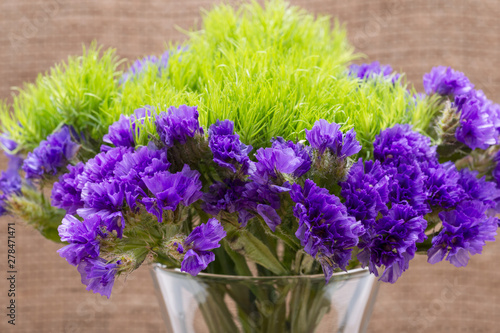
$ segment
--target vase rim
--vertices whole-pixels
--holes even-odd
[[[164,265],[159,263],[152,263],[152,270],[157,271],[164,271],[175,274],[187,276],[193,278],[223,279],[226,280],[245,280],[266,281],[280,279],[294,279],[298,280],[303,279],[325,279],[324,274],[298,275],[274,276],[247,276],[231,275],[221,274],[205,273],[201,272],[195,277],[185,272],[181,272],[179,268],[168,268]],[[369,274],[369,270],[366,266],[365,268],[357,268],[343,272],[337,272],[332,275],[331,280],[340,279],[340,280],[357,276]]]

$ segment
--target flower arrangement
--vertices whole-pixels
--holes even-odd
[[[426,94],[419,94],[405,82],[405,76],[377,63],[348,66],[358,56],[347,43],[344,29],[337,24],[331,29],[329,18],[318,18],[280,1],[271,1],[263,8],[256,4],[245,4],[238,10],[222,4],[206,14],[201,32],[191,32],[185,45],[172,45],[161,57],[149,56],[137,61],[123,74],[114,50],[103,51],[94,44],[79,57],[72,57],[18,92],[11,104],[2,104],[0,116],[3,132],[0,142],[10,160],[8,169],[0,175],[1,213],[18,216],[51,240],[67,244],[57,252],[79,271],[88,290],[110,297],[115,278],[129,274],[142,265],[157,262],[195,276],[203,271],[219,274],[273,276],[323,273],[327,284],[334,271],[365,267],[383,281],[393,283],[408,269],[410,260],[418,253],[427,255],[430,264],[446,260],[458,267],[467,265],[470,256],[481,252],[486,241],[493,241],[498,225],[500,167],[499,156],[500,105],[492,103],[463,73],[444,67],[435,67],[423,79]]]

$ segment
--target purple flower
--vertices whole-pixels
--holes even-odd
[[[7,155],[9,158],[8,166],[6,170],[0,173],[0,216],[4,215],[7,211],[7,205],[6,201],[14,194],[19,196],[21,193],[22,183],[22,179],[19,173],[19,170],[23,162],[22,158],[17,155]]]
[[[356,77],[363,80],[373,78],[379,76],[381,76],[385,78],[389,78],[393,72],[392,66],[388,65],[380,65],[379,61],[375,61],[368,64],[363,64],[359,65],[353,64],[349,67],[349,76]],[[399,78],[401,74],[396,74],[392,76],[392,83],[395,83]]]
[[[271,140],[272,144],[272,148],[281,149],[281,150],[285,149],[290,148],[294,151],[295,155],[302,160],[302,164],[293,172],[294,177],[298,178],[300,177],[309,171],[312,163],[311,158],[311,150],[309,146],[306,146],[299,142],[295,143],[292,140],[286,141],[281,137],[276,137]]]
[[[86,257],[94,258],[98,257],[100,252],[100,244],[98,236],[104,236],[100,230],[101,219],[97,215],[89,217],[82,222],[80,221],[72,215],[66,215],[63,219],[61,225],[58,227],[59,235],[62,241],[71,243],[57,251],[61,257],[65,258],[71,265],[76,266]]]
[[[280,208],[280,194],[290,190],[290,186],[288,182],[284,184],[286,186],[280,186],[269,184],[265,184],[254,181],[246,183],[244,191],[242,195],[242,204],[243,208],[239,210],[239,223],[243,226],[245,226],[247,222],[257,214],[261,216],[268,226],[274,232],[277,226],[281,224],[281,219],[276,210]]]
[[[206,224],[202,224],[193,229],[191,233],[185,240],[183,248],[188,249],[181,264],[181,271],[186,272],[194,276],[207,267],[209,263],[215,260],[215,255],[209,251],[220,247],[219,243],[226,235],[226,233],[217,219],[211,218]]]
[[[23,169],[26,173],[26,178],[30,179],[35,178],[41,178],[44,173],[54,175],[63,167],[67,165],[70,160],[74,158],[79,148],[79,145],[71,140],[70,127],[64,126],[61,130],[48,136],[46,140],[42,141],[39,146],[29,153],[23,164]]]
[[[379,161],[366,161],[364,164],[361,158],[350,168],[346,181],[340,183],[342,189],[341,194],[346,200],[345,205],[349,214],[365,224],[375,219],[379,213],[385,214],[387,212],[388,194],[388,182],[389,178],[386,174]]]
[[[214,182],[209,188],[208,193],[204,194],[203,197],[204,204],[202,206],[205,212],[214,216],[219,214],[222,210],[231,213],[239,212],[248,206],[246,199],[243,195],[245,191],[245,182],[238,179],[233,180],[227,179],[223,182]]]
[[[497,125],[498,117],[497,113],[489,113],[490,109],[486,106],[483,101],[472,95],[466,98],[462,97],[458,97],[454,100],[457,105],[457,112],[460,112],[460,124],[455,133],[455,136],[458,141],[466,144],[469,148],[474,149],[478,148],[482,149],[486,149],[490,146],[498,143],[498,136]]]
[[[457,171],[453,162],[446,162],[435,167],[427,168],[427,178],[425,181],[425,185],[427,193],[428,202],[431,207],[440,207],[448,209],[453,207],[465,198],[464,188],[458,184],[460,176],[459,172]]]
[[[183,171],[173,174],[167,171],[159,172],[152,176],[144,178],[143,180],[149,190],[152,194],[152,197],[145,197],[141,200],[148,212],[154,215],[158,218],[158,222],[162,222],[163,210],[169,210],[174,211],[181,202],[185,207],[190,205],[202,197],[203,193],[201,192],[202,184],[199,179],[200,175],[198,171],[190,169],[188,165],[184,165]]]
[[[428,262],[434,264],[443,260],[444,258],[457,267],[466,266],[470,255],[481,253],[486,241],[494,241],[498,224],[497,218],[486,216],[485,212],[487,208],[481,201],[465,201],[457,206],[455,210],[438,213],[443,223],[443,228],[439,234],[432,239],[432,246],[428,252]]]
[[[411,207],[417,211],[418,215],[424,215],[430,212],[427,202],[427,197],[425,185],[426,175],[422,172],[418,163],[414,161],[411,163],[399,163],[399,165],[394,165],[388,168],[387,173],[389,176],[389,199],[393,204],[404,203],[408,203]]]
[[[137,59],[123,75],[121,79],[120,78],[120,83],[124,83],[128,80],[132,80],[138,77],[142,73],[150,66],[158,66],[160,72],[168,66],[168,62],[170,55],[170,51],[167,51],[159,58],[153,55],[147,56],[141,59]]]
[[[135,110],[133,115],[130,116],[120,115],[120,119],[111,125],[109,127],[108,133],[103,137],[103,141],[106,143],[112,144],[116,147],[134,147],[135,145],[134,135],[136,131],[137,126],[137,122],[144,124],[146,116],[151,116],[152,106],[145,106],[144,108],[140,108]],[[106,151],[112,148],[108,146],[104,145],[101,147],[101,151]]]
[[[358,247],[362,250],[357,256],[363,267],[368,266],[371,273],[378,276],[378,272],[377,267],[385,266],[385,270],[380,279],[381,281],[394,283],[409,266],[409,261],[414,257],[416,250],[416,243],[421,242],[426,239],[424,232],[428,222],[407,204],[394,204],[386,216],[373,221],[371,225],[366,226],[366,233],[362,236]]]
[[[157,117],[155,122],[157,131],[161,140],[165,145],[167,147],[172,147],[177,141],[181,144],[185,144],[188,138],[192,138],[196,135],[203,135],[203,130],[200,126],[198,120],[199,115],[196,106],[191,107],[186,105],[182,105],[178,107],[180,108],[170,107],[167,112],[161,112]]]
[[[117,147],[98,154],[93,158],[87,161],[81,174],[76,177],[78,183],[77,188],[81,191],[87,183],[99,183],[113,176],[116,164],[121,161],[126,154],[133,151],[133,149],[124,147]]]
[[[346,208],[335,195],[331,195],[326,189],[316,186],[313,181],[307,179],[303,188],[298,184],[294,184],[290,193],[292,199],[296,204],[294,210],[294,216],[298,219],[299,227],[295,235],[300,240],[305,252],[318,259],[322,265],[326,280],[328,282],[335,268],[345,269],[351,256],[352,248],[358,244],[358,238],[364,231],[362,224],[354,218],[348,215]]]
[[[119,238],[122,237],[125,226],[125,220],[122,211],[125,197],[124,188],[123,190],[124,184],[120,181],[115,179],[111,179],[98,183],[90,183],[86,184],[82,191],[81,197],[85,207],[77,210],[78,215],[84,218],[88,218],[95,215],[99,216],[102,220],[102,224],[106,227],[109,232],[116,231]]]
[[[217,120],[215,124],[211,125],[208,132],[209,134],[209,146],[213,154],[213,160],[222,167],[228,168],[235,172],[237,171],[237,165],[241,166],[245,169],[248,169],[248,165],[250,161],[247,155],[252,150],[252,146],[245,146],[239,139],[239,135],[233,133],[234,123],[228,120],[221,121]]]
[[[429,138],[412,130],[411,126],[407,124],[397,124],[392,127],[381,131],[380,134],[375,137],[374,146],[374,155],[375,159],[380,161],[384,164],[390,164],[402,158],[407,161],[427,162],[430,166],[438,164],[436,150],[436,146],[431,146],[431,142]]]
[[[109,298],[114,284],[115,276],[119,268],[120,262],[110,263],[99,257],[97,258],[86,258],[79,263],[78,270],[81,275],[81,282],[87,286],[86,290],[91,290],[95,293],[98,293]]]
[[[13,151],[18,147],[18,143],[15,141],[9,138],[9,134],[7,133],[2,133],[4,134],[0,134],[0,143],[2,148],[3,148],[6,155],[9,156],[13,155]]]
[[[439,66],[432,68],[430,73],[425,74],[423,77],[423,83],[426,93],[430,95],[435,93],[443,96],[447,96],[451,95],[454,96],[468,93],[472,90],[474,86],[464,74],[464,73],[451,69],[450,67]]]
[[[83,202],[81,199],[81,191],[78,187],[78,176],[82,174],[84,169],[84,162],[80,162],[74,166],[68,165],[67,167],[69,172],[60,176],[58,182],[54,183],[51,196],[52,201],[51,202],[52,206],[66,210],[66,214],[75,214],[76,210],[83,207]]]
[[[328,123],[324,118],[316,121],[312,129],[310,130],[305,130],[307,139],[311,145],[311,147],[318,150],[320,155],[324,153],[326,149],[329,149],[333,155],[341,159],[356,154],[361,150],[361,146],[356,139],[356,134],[353,128],[344,135],[340,130],[340,125],[333,123]]]
[[[255,157],[258,161],[255,165],[255,169],[251,172],[250,179],[261,184],[273,184],[282,186],[289,174],[291,176],[300,175],[307,167],[308,160],[303,158],[301,154],[297,155],[296,151],[292,148],[285,147],[285,148],[280,147],[278,148],[261,148],[256,152]]]
[[[484,206],[488,211],[488,215],[495,215],[494,211],[500,199],[500,190],[494,182],[486,181],[485,177],[477,178],[478,172],[467,169],[461,169],[459,173],[458,185],[462,187],[464,191],[467,200],[474,201],[478,201],[484,204]]]

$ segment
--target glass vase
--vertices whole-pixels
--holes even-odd
[[[327,285],[323,275],[268,277],[251,277],[208,274],[200,273],[197,277],[172,269],[168,269],[161,265],[154,264],[151,271],[168,333],[217,333],[260,332],[272,333],[341,332],[353,333],[366,331],[378,289],[376,278],[365,269],[358,269],[334,274]]]

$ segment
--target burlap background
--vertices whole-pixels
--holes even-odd
[[[500,102],[500,97],[496,93],[500,84],[500,2],[494,0],[486,1],[462,0],[391,1],[373,0],[302,0],[293,2],[313,12],[335,16],[347,25],[352,43],[371,60],[379,60],[407,73],[409,79],[421,89],[421,76],[434,65],[448,65],[465,72],[491,99]],[[199,7],[209,8],[213,1],[203,0],[0,0],[0,98],[10,98],[10,86],[17,86],[26,81],[33,81],[36,75],[71,54],[80,54],[82,42],[87,44],[95,39],[105,46],[116,47],[119,55],[132,59],[144,55],[161,52],[166,40],[180,40],[184,37],[174,27],[188,28],[200,21]],[[0,277],[0,332],[164,332],[156,298],[147,268],[140,269],[130,277],[125,286],[120,281],[116,286],[111,300],[86,292],[80,282],[78,272],[57,255],[58,246],[44,239],[36,233],[17,224],[17,319],[15,328],[6,324],[6,300],[7,222],[11,219],[3,217],[0,224]],[[500,256],[500,243],[487,245],[482,255],[473,257],[467,269],[457,269],[445,262],[431,267],[422,256],[413,261],[409,271],[394,285],[382,285],[368,332],[497,332],[500,321],[500,270],[497,263]]]

